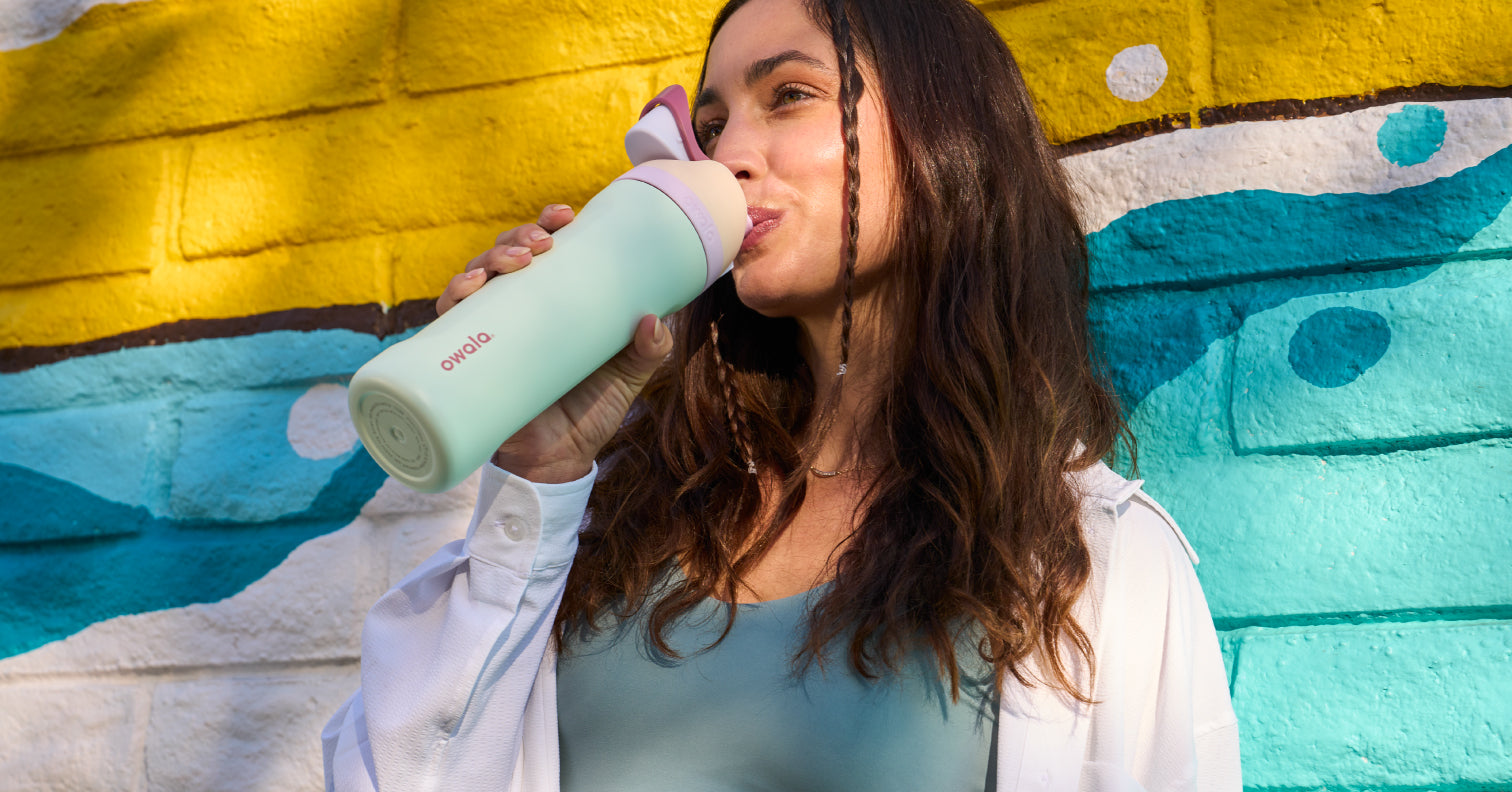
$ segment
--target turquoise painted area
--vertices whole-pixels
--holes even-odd
[[[164,397],[262,387],[276,383],[331,381],[349,375],[383,348],[411,335],[414,331],[382,339],[363,333],[346,330],[276,331],[245,336],[131,348],[103,354],[75,358],[17,373],[0,374],[0,411],[10,413],[128,402]]]
[[[312,384],[341,381],[378,351],[404,337],[377,338],[348,330],[284,332],[138,348],[75,359],[0,377],[0,537],[0,657],[23,652],[109,617],[223,599],[265,575],[302,542],[350,523],[386,478],[360,446],[337,457],[315,461],[298,456],[285,434],[290,407]]]
[[[1222,623],[1239,624],[1296,616],[1450,608],[1496,608],[1512,603],[1512,577],[1504,574],[1512,543],[1505,527],[1512,511],[1512,344],[1512,260],[1469,260],[1399,271],[1400,278],[1325,278],[1313,288],[1356,287],[1300,296],[1245,317],[1235,333],[1207,342],[1198,361],[1142,399],[1131,419],[1140,443],[1140,472],[1150,490],[1181,523],[1204,561],[1198,569],[1214,614]],[[1392,327],[1391,343],[1380,359],[1348,384],[1323,389],[1299,376],[1291,358],[1290,343],[1306,319],[1332,309],[1381,315]],[[1295,294],[1296,283],[1264,284]]]
[[[1391,329],[1385,318],[1376,312],[1347,307],[1329,307],[1315,312],[1301,322],[1290,339],[1288,360],[1294,372],[1302,379],[1320,388],[1334,388],[1349,384],[1380,360],[1390,345]]]
[[[1377,146],[1383,157],[1394,165],[1409,167],[1427,162],[1443,147],[1448,125],[1443,110],[1432,105],[1409,105],[1388,115],[1377,133]]]
[[[1506,668],[1512,659],[1512,574],[1512,337],[1512,147],[1458,174],[1388,194],[1308,197],[1256,191],[1158,205],[1123,217],[1091,241],[1097,284],[1092,321],[1139,440],[1139,477],[1178,521],[1202,558],[1197,571],[1219,630],[1240,724],[1246,787],[1258,789],[1491,789],[1512,778]],[[1432,113],[1418,113],[1419,127],[1407,130],[1408,115],[1383,140],[1383,154],[1406,166],[1433,154]]]

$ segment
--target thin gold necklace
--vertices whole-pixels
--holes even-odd
[[[857,466],[829,471],[822,470],[814,466],[809,467],[810,472],[816,476],[822,478],[830,478],[860,470],[869,470],[881,467],[877,465],[868,465],[866,466]]]

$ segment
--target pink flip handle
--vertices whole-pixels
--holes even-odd
[[[657,106],[664,106],[671,112],[677,124],[683,145],[690,161],[699,161],[709,159],[700,148],[691,121],[690,105],[686,92],[682,86],[675,84],[666,88],[644,106],[639,117],[643,117]]]

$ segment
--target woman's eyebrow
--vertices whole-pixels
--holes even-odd
[[[778,54],[752,62],[745,70],[744,83],[747,89],[782,65],[789,62],[800,63],[828,74],[833,75],[835,71],[822,61],[797,50],[788,50]],[[718,92],[711,88],[705,88],[698,95],[693,107],[695,112],[701,107],[721,100]]]

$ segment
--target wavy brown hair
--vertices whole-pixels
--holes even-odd
[[[968,636],[1000,687],[1010,675],[1022,684],[1045,683],[1088,701],[1069,669],[1075,658],[1092,668],[1092,645],[1071,611],[1090,578],[1091,560],[1078,523],[1079,497],[1067,476],[1109,454],[1125,431],[1121,414],[1092,355],[1087,328],[1087,253],[1068,185],[1040,127],[1020,71],[989,21],[965,0],[808,0],[809,15],[835,41],[841,72],[842,131],[846,148],[847,237],[843,355],[847,354],[858,206],[856,104],[863,90],[858,58],[874,73],[890,129],[900,194],[881,311],[890,323],[889,377],[863,436],[876,439],[881,464],[842,550],[833,558],[834,584],[811,608],[795,663],[824,662],[828,646],[844,645],[850,666],[868,679],[895,668],[914,646],[931,648],[942,675],[959,691],[958,641]],[[792,319],[765,317],[743,305],[726,277],[672,318],[676,347],[604,453],[585,528],[555,625],[558,645],[571,652],[571,629],[594,629],[605,614],[621,620],[649,606],[649,638],[659,651],[676,656],[664,637],[670,624],[711,595],[736,602],[736,587],[791,522],[805,496],[809,470],[832,403],[816,406],[813,376],[799,353],[799,329]],[[760,477],[748,473],[751,462],[780,479],[774,511],[764,511]],[[713,22],[712,38],[745,0],[731,0]],[[1041,657],[1039,675],[1025,664]],[[727,608],[726,634],[737,609]]]

